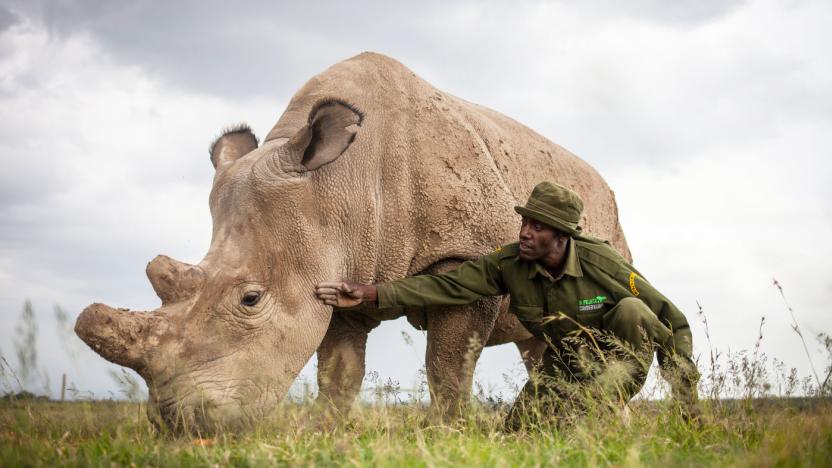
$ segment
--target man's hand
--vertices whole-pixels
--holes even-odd
[[[318,299],[328,305],[341,308],[345,308],[357,306],[364,302],[376,300],[376,290],[375,286],[341,282],[337,283],[328,282],[324,282],[316,285],[315,293]]]

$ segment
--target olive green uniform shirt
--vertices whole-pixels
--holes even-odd
[[[555,342],[580,328],[578,324],[591,328],[602,328],[602,316],[624,298],[636,297],[642,300],[672,332],[672,343],[659,343],[659,359],[661,364],[667,362],[667,351],[674,352],[692,365],[692,344],[691,332],[686,318],[676,306],[654,288],[643,276],[606,242],[588,236],[574,235],[570,241],[563,271],[558,277],[554,277],[538,263],[520,260],[518,243],[506,245],[487,255],[461,264],[457,269],[437,275],[422,275],[377,285],[379,307],[445,305],[467,304],[485,296],[510,295],[509,311],[517,316],[527,329],[537,337],[550,339]]]

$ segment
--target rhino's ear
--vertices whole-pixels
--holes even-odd
[[[295,172],[301,172],[314,170],[337,159],[352,143],[363,120],[363,114],[354,106],[339,100],[327,100],[317,103],[310,112],[308,123],[295,134],[287,143],[289,151],[285,152],[282,164],[284,170]]]
[[[235,126],[226,128],[218,138],[213,141],[209,149],[210,159],[215,169],[219,169],[224,166],[233,162],[252,151],[258,147],[258,140],[248,125],[244,123]]]

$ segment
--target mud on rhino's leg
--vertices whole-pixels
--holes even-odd
[[[357,312],[343,311],[336,310],[333,314],[329,327],[317,351],[318,361],[318,383],[319,391],[318,402],[326,404],[342,413],[348,411],[360,390],[365,371],[365,352],[368,333],[381,322]]]
[[[450,416],[455,415],[468,400],[470,396],[474,369],[483,347],[491,332],[499,311],[500,297],[485,298],[467,306],[439,307],[430,307],[426,309],[427,329],[426,369],[431,395],[431,409],[439,414]]]

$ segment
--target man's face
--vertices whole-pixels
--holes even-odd
[[[550,254],[555,247],[556,234],[554,229],[534,219],[523,217],[519,237],[520,258],[525,261],[536,261],[545,257]]]

